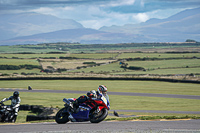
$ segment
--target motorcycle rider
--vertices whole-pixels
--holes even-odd
[[[16,118],[18,114],[20,104],[21,100],[19,96],[19,92],[17,91],[16,90],[13,94],[13,96],[11,96],[8,98],[4,98],[0,103],[2,103],[6,101],[11,100],[11,109],[13,109],[14,113],[14,117]]]
[[[73,108],[74,108],[75,111],[76,109],[79,105],[79,104],[84,102],[90,99],[96,98],[99,99],[103,96],[107,99],[108,102],[109,100],[109,96],[107,94],[107,87],[103,85],[100,85],[97,90],[98,91],[93,90],[87,93],[87,96],[84,95],[79,97],[80,98],[76,99],[72,105],[69,105]]]
[[[100,85],[98,88],[96,94],[97,92],[97,98],[101,98],[103,94],[103,96],[109,101],[109,96],[107,94],[107,87],[103,85]]]
[[[97,90],[98,91],[93,90],[87,93],[87,96],[83,95],[81,96],[77,99],[71,104],[70,105],[72,112],[77,113],[79,108],[79,105],[84,102],[88,100],[97,99],[101,99],[102,95],[103,96],[107,99],[108,105],[109,106],[110,106],[109,101],[109,96],[107,94],[107,87],[103,85],[100,85]],[[72,120],[73,121],[74,119],[72,115],[70,114],[68,118]]]
[[[97,91],[93,90],[89,92],[88,91],[87,96],[83,95],[84,96],[81,96],[72,103],[71,102],[69,106],[71,107],[68,118],[73,122],[77,121],[73,118],[73,117],[71,113],[78,113],[79,109],[79,104],[84,102],[88,100],[90,100],[94,98],[97,98],[96,92]]]

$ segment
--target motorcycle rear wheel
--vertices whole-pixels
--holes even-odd
[[[4,117],[1,113],[0,116],[0,122],[4,122]]]
[[[68,122],[70,120],[68,118],[69,114],[68,113],[64,113],[62,112],[66,109],[64,108],[62,108],[62,109],[58,111],[56,115],[55,120],[58,124],[64,124]]]
[[[93,113],[95,114],[92,113],[90,116],[90,122],[93,123],[98,123],[102,121],[106,118],[108,114],[108,110],[105,108],[104,108],[97,114]],[[94,116],[96,115],[99,117]]]

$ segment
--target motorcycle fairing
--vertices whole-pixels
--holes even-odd
[[[78,113],[74,113],[71,115],[75,118],[73,119],[77,119],[75,120],[79,122],[80,121],[88,121],[89,119],[89,113],[91,109],[91,108],[86,105],[82,104],[79,106],[79,112]]]

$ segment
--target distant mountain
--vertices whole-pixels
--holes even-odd
[[[188,9],[178,13],[168,18],[164,19],[151,19],[143,23],[137,24],[138,25],[132,24],[125,25],[123,26],[119,26],[103,27],[98,30],[108,32],[114,33],[118,32],[120,33],[133,34],[142,35],[149,39],[144,41],[152,40],[150,41],[157,42],[180,42],[185,40],[189,38],[192,39],[200,41],[200,8],[196,8],[194,9]]]
[[[35,13],[21,13],[19,14],[14,14],[0,15],[0,40],[4,40],[16,37],[22,36],[26,36],[35,34],[44,33],[60,30],[65,29],[70,29],[83,28],[83,26],[79,23],[73,20],[69,19],[60,19],[56,17],[50,15],[46,15]]]
[[[200,7],[195,9],[191,9],[185,10],[165,19],[151,19],[143,23],[137,24],[127,24],[123,26],[113,26],[107,27],[105,26],[97,30],[85,28],[80,24],[75,21],[71,20],[61,20],[52,16],[37,14],[33,13],[31,18],[30,14],[23,14],[15,16],[3,16],[4,20],[1,19],[0,22],[1,26],[0,27],[1,32],[0,33],[1,38],[5,38],[12,35],[14,37],[11,39],[7,39],[3,41],[0,41],[0,45],[4,45],[25,44],[29,43],[32,44],[54,42],[76,42],[93,44],[94,43],[119,43],[142,42],[183,42],[189,39],[200,41]],[[10,23],[4,23],[8,21]],[[4,28],[8,26],[8,29]],[[41,16],[44,17],[42,20]]]
[[[97,30],[88,28],[81,28],[77,29],[70,29],[57,31],[53,32],[37,34],[33,35],[27,36],[18,37],[3,41],[0,41],[0,44],[6,45],[21,44],[35,44],[42,43],[61,42],[71,42],[90,43],[118,43],[129,42],[132,40],[129,38],[133,38],[132,34],[131,36],[130,36],[123,33],[111,33]],[[138,37],[137,35],[136,39]]]

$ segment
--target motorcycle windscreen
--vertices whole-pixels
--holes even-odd
[[[88,107],[83,106],[79,106],[79,112],[77,113],[73,113],[72,116],[78,121],[88,121],[89,119],[89,113],[91,109]]]

